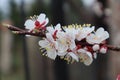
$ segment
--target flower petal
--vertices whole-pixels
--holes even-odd
[[[86,53],[87,56],[86,61],[85,59],[84,64],[88,66],[89,65],[93,62],[92,54],[89,52]]]
[[[46,40],[40,40],[38,44],[42,47],[45,48],[48,46],[49,42]]]
[[[45,22],[44,26],[46,26],[48,24],[49,20],[47,17],[45,20]]]
[[[61,30],[61,26],[59,22],[55,27],[55,31],[56,30],[60,31]]]
[[[87,35],[86,41],[90,44],[94,44],[96,40],[93,38],[95,38],[95,34],[93,34],[91,33],[88,37]]]
[[[46,33],[46,38],[51,42],[55,41],[54,40],[51,34],[50,33]]]
[[[48,50],[47,51],[47,56],[52,59],[53,59],[54,61],[57,56],[56,50],[54,49],[50,49]]]
[[[46,15],[43,13],[42,13],[39,15],[37,20],[41,23],[43,23],[45,20]]]
[[[25,25],[24,23],[25,28],[30,30],[34,29],[35,25],[34,26],[34,21],[31,20],[31,19],[27,19],[29,20],[26,20]]]
[[[53,34],[54,32],[54,28],[50,26],[51,27],[47,27],[46,29],[49,33]]]
[[[100,29],[99,27],[95,33],[97,36],[101,36],[104,32],[104,28],[100,27]]]
[[[103,37],[102,41],[103,41],[108,38],[109,38],[109,33],[106,31],[105,30]]]
[[[72,52],[67,53],[74,59],[78,62],[79,60],[78,56],[77,56]]]

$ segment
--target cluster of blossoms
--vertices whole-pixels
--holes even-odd
[[[41,48],[41,52],[45,55],[54,60],[55,60],[57,56],[59,56],[63,59],[66,60],[71,63],[75,61],[79,62],[79,61],[84,63],[86,65],[90,65],[93,61],[93,59],[96,59],[98,53],[103,53],[103,54],[107,52],[106,39],[110,38],[109,37],[109,33],[106,31],[101,27],[99,28],[95,31],[95,27],[94,26],[90,27],[85,26],[83,27],[77,27],[80,25],[77,25],[73,27],[63,27],[59,24],[58,24],[55,26],[47,26],[49,20],[44,13],[42,13],[38,16],[35,16],[30,19],[27,20],[24,25],[25,25],[26,29],[28,29],[29,32],[33,32],[36,33],[41,32],[41,31],[45,33],[45,37],[41,40],[40,39],[39,44]]]

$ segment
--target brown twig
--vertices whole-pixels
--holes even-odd
[[[27,30],[21,29],[17,27],[7,24],[3,24],[3,26],[5,26],[14,33],[20,35],[29,35],[41,37],[45,37],[45,34],[42,32],[30,32]]]
[[[3,25],[5,26],[14,33],[16,34],[23,35],[29,35],[41,37],[45,37],[45,33],[41,32],[35,32],[37,33],[33,32],[30,32],[26,30],[24,30],[14,26],[6,24]],[[109,50],[116,51],[120,51],[120,46],[106,45],[107,46]],[[92,46],[92,45],[85,42],[76,41],[76,44],[79,44],[85,46],[83,45],[87,45]]]
[[[107,45],[108,49],[111,50],[116,51],[120,51],[120,46],[119,46]]]

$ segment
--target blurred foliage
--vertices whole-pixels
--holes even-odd
[[[1,10],[0,11],[0,22],[3,18],[3,14]]]
[[[20,8],[19,10],[18,7],[16,3],[15,4],[15,0],[10,0],[10,19],[13,21],[14,25],[18,26],[19,27],[18,25],[20,24],[20,10],[19,12]]]

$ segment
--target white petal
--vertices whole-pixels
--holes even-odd
[[[48,46],[49,42],[46,40],[40,40],[38,44],[42,47],[44,48]]]
[[[46,37],[49,41],[53,42],[54,40],[51,34],[50,33],[46,33]]]
[[[92,26],[91,28],[91,32],[95,30],[95,26]]]
[[[60,56],[64,56],[68,53],[66,52],[62,52],[64,51],[60,52],[60,51],[56,54]]]
[[[68,47],[68,45],[66,44],[58,43],[58,52],[62,53],[63,52],[67,51]]]
[[[101,28],[98,28],[95,34],[98,36],[101,36],[104,32],[104,28],[100,27]]]
[[[58,31],[56,35],[61,41],[65,40],[64,43],[66,40],[66,34],[63,32]]]
[[[48,24],[49,20],[47,17],[45,20],[45,24],[42,26],[46,26]]]
[[[55,30],[59,30],[60,32],[61,28],[61,25],[59,23],[55,26]]]
[[[89,52],[85,53],[87,54],[87,58],[84,62],[84,64],[88,66],[89,65],[93,62],[92,54]]]
[[[52,59],[55,60],[56,56],[57,58],[57,54],[55,50],[56,49],[49,49],[47,52],[47,56]]]
[[[101,47],[97,44],[93,45],[92,49],[95,51],[99,50],[100,48]]]
[[[86,41],[90,44],[94,44],[95,42],[95,38],[94,40],[95,35],[91,33],[88,37],[87,35]]]
[[[42,13],[39,15],[37,20],[41,23],[43,23],[45,20],[46,15],[43,13]]]
[[[26,21],[24,25],[26,29],[30,29],[30,30],[34,29],[35,25],[34,26],[34,21],[33,21],[30,19],[26,20]]]
[[[86,50],[82,49],[79,49],[78,52],[81,53],[86,53]]]
[[[102,41],[107,39],[108,37],[109,39],[109,33],[106,31],[105,31],[103,36],[103,40]]]
[[[74,59],[78,62],[79,60],[78,56],[77,56],[72,52],[67,53]]]
[[[52,27],[46,27],[46,29],[49,33],[53,34],[54,32],[54,28]]]
[[[70,44],[70,48],[71,50],[75,48],[76,46],[75,41],[73,39]]]

